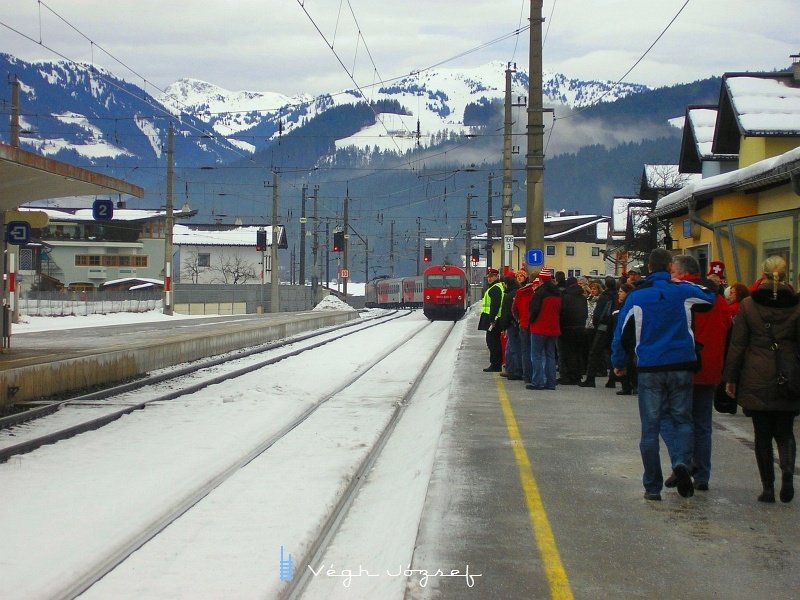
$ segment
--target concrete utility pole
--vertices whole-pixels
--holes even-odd
[[[531,0],[530,19],[529,78],[529,97],[528,104],[526,170],[527,183],[526,206],[526,249],[544,249],[544,192],[543,188],[544,172],[543,133],[542,66],[542,12],[543,0]]]
[[[305,183],[302,187],[300,227],[300,242],[299,265],[299,285],[304,286],[306,281],[305,272],[306,229],[306,198],[307,186]]]
[[[501,276],[505,275],[505,269],[510,266],[511,258],[511,251],[513,247],[512,214],[512,129],[512,111],[511,90],[512,74],[517,71],[509,63],[505,73],[504,132],[503,155],[503,183],[501,241],[502,245],[501,258]]]
[[[320,274],[319,263],[319,233],[318,210],[318,194],[319,186],[315,184],[313,195],[313,228],[312,247],[313,263],[312,286],[312,297],[314,306],[318,303],[319,281]]]
[[[270,297],[271,307],[270,312],[275,313],[279,312],[279,289],[278,256],[278,245],[279,241],[278,234],[278,182],[277,171],[273,169],[272,176],[272,212],[271,235],[270,258],[271,278],[270,282],[271,286],[271,293]]]
[[[468,192],[467,197],[466,210],[467,208],[465,227],[465,273],[469,284],[471,285],[472,281],[471,256],[471,247],[472,243],[471,230],[472,229],[471,220],[472,216],[471,211],[471,201],[474,196]]]
[[[348,216],[349,194],[349,188],[344,199],[343,214],[344,227],[343,256],[343,265],[342,269],[347,276],[342,278],[342,273],[338,274],[343,281],[342,289],[345,299],[347,296],[347,284],[349,276],[348,267],[349,228]]]
[[[390,223],[390,246],[389,250],[390,268],[390,277],[394,278],[394,219]]]
[[[492,251],[493,247],[492,224],[492,213],[493,191],[492,181],[493,183],[494,174],[490,172],[488,179],[487,211],[486,232],[487,230],[486,253],[486,264],[487,268],[492,268]]]
[[[10,83],[11,87],[11,122],[10,145],[14,147],[19,147],[20,143],[20,125],[19,121],[20,105],[20,84],[15,75]]]
[[[173,212],[173,189],[174,167],[174,130],[171,123],[168,130],[167,151],[167,170],[166,193],[166,219],[165,242],[164,287],[164,302],[163,313],[169,315],[173,315],[172,282],[173,234],[174,221]]]

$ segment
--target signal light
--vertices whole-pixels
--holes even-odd
[[[267,248],[267,241],[266,230],[262,229],[258,229],[256,233],[256,250],[263,253]]]
[[[344,231],[334,231],[333,236],[333,245],[332,252],[342,252],[344,247]]]
[[[480,254],[480,250],[477,248],[472,248],[471,253],[471,260],[473,264],[474,265],[475,265],[479,262]]]
[[[427,245],[424,249],[424,253],[423,258],[424,262],[431,262],[432,258],[432,248],[428,246]]]

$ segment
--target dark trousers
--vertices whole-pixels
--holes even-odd
[[[594,338],[585,340],[587,344],[591,344],[588,355],[585,371],[587,380],[594,380],[598,371],[605,368],[606,364],[606,352],[610,338],[610,332],[606,329],[598,329],[594,331]]]
[[[576,382],[580,381],[581,377],[584,372],[586,366],[585,361],[585,344],[584,329],[582,328],[564,328],[560,337],[559,354],[559,361],[562,365],[559,375],[563,380]]]
[[[773,450],[773,438],[778,448],[779,462],[782,473],[788,476],[794,472],[796,452],[796,444],[793,429],[795,412],[773,411],[748,411],[752,418],[754,430],[755,453],[762,482],[767,485],[771,485],[774,481]]]
[[[502,351],[500,339],[501,332],[496,326],[491,330],[486,330],[486,344],[489,350],[490,366],[491,368],[499,370],[502,368]]]

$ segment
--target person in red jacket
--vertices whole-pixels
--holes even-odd
[[[526,389],[541,390],[554,390],[556,385],[556,343],[561,333],[560,328],[561,294],[559,289],[553,281],[553,270],[545,268],[539,274],[539,278],[542,282],[534,293],[529,306],[529,329],[531,336],[531,360],[532,364],[531,383],[526,385]]]
[[[513,317],[518,323],[520,336],[520,346],[522,377],[525,383],[530,383],[531,371],[530,340],[528,312],[530,301],[534,292],[540,282],[532,273],[530,277],[525,269],[521,269],[516,272],[517,280],[521,286],[517,291],[512,302],[511,313]]]
[[[722,372],[724,364],[727,333],[731,325],[730,311],[723,295],[718,293],[714,304],[708,310],[701,312],[693,312],[692,322],[695,344],[699,351],[699,369],[693,376],[693,415],[694,445],[692,470],[694,478],[694,488],[701,491],[708,490],[711,466],[713,401],[717,385],[722,381]],[[713,280],[702,278],[699,264],[694,257],[687,255],[673,256],[672,271],[673,280],[689,281],[719,292]],[[661,418],[661,435],[672,457],[674,435],[671,418]],[[663,483],[667,487],[675,487],[677,480],[673,474]]]

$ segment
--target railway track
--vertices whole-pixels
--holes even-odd
[[[85,591],[90,599],[94,593],[100,598],[110,593],[105,587],[140,547],[145,554],[151,546],[156,546],[167,528],[172,531],[179,520],[191,519],[204,504],[203,500],[213,493],[219,493],[254,464],[265,460],[280,463],[287,450],[277,450],[277,458],[269,458],[276,445],[296,448],[288,453],[304,451],[309,429],[319,428],[328,413],[335,413],[364,402],[365,394],[386,378],[385,372],[408,371],[398,388],[404,392],[396,397],[371,400],[375,405],[375,416],[370,417],[364,442],[353,457],[353,448],[341,451],[342,480],[348,481],[332,490],[321,490],[313,494],[323,502],[316,510],[316,517],[309,517],[319,532],[312,540],[292,540],[292,546],[300,551],[301,562],[312,564],[325,548],[387,440],[428,368],[452,329],[452,324],[418,322],[402,337],[390,333],[394,340],[368,361],[360,360],[347,376],[306,404],[302,410],[276,425],[269,435],[263,435],[232,459],[220,461],[204,476],[201,484],[193,485],[166,499],[166,504],[148,512],[148,517],[125,536],[112,542],[104,542],[96,554],[93,564],[69,571],[82,573],[68,582],[54,581],[46,591],[48,597],[73,598]],[[298,582],[281,591],[285,597],[297,597],[304,585],[302,577],[298,577]],[[309,360],[294,353],[281,359],[292,362]],[[424,357],[415,345],[424,339]],[[275,371],[274,360],[271,364],[260,368]],[[254,375],[253,369],[248,369],[250,378]],[[159,407],[172,404],[160,402]]]
[[[387,315],[351,322],[260,346],[244,349],[239,352],[194,362],[182,368],[165,370],[132,381],[68,399],[51,402],[0,419],[0,464],[15,456],[102,427],[131,412],[143,409],[155,402],[174,399],[206,387],[241,375],[313,349],[341,338],[409,314],[406,310],[398,315],[397,311]],[[58,413],[59,418],[52,418],[53,423],[42,427],[26,425]],[[225,366],[231,370],[215,375],[215,368]],[[145,394],[151,389],[150,397],[144,400],[131,399]],[[65,414],[69,408],[77,409],[69,417]],[[171,387],[170,392],[161,392],[164,386]],[[92,412],[101,413],[91,417]],[[259,358],[265,354],[269,358]]]

